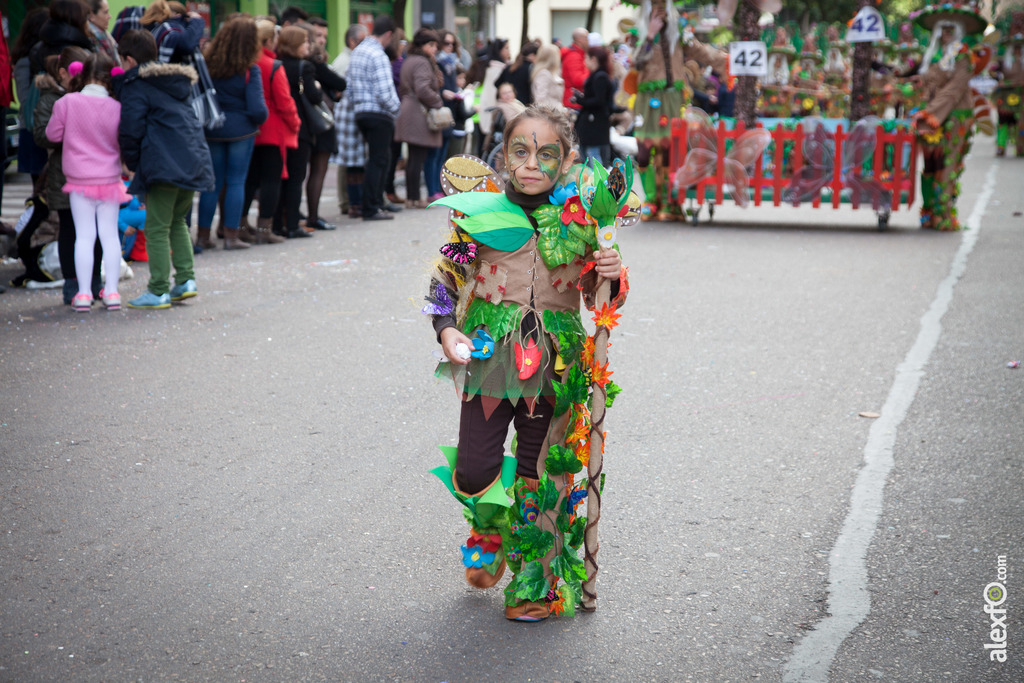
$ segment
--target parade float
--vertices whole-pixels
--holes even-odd
[[[741,207],[790,206],[871,208],[880,230],[886,228],[892,212],[911,208],[918,197],[919,152],[936,134],[922,129],[924,107],[914,77],[926,52],[928,35],[942,8],[936,5],[917,15],[916,25],[887,26],[875,6],[867,5],[844,26],[813,26],[791,41],[797,27],[766,25],[757,41],[733,41],[725,67],[730,87],[744,76],[757,76],[757,118],[744,122],[740,116],[711,115],[683,102],[676,117],[662,111],[659,124],[668,142],[666,163],[672,182],[669,199],[696,226],[705,210],[708,221],[714,218],[715,208],[729,202]],[[851,93],[855,44],[868,44],[870,67],[866,88]],[[727,27],[740,4],[733,0],[720,0],[717,11],[722,25]],[[969,128],[985,129],[987,114],[976,106]],[[972,3],[948,3],[956,12],[974,12]],[[854,122],[847,118],[854,100],[862,113]],[[949,193],[930,183],[930,196],[944,197]],[[922,217],[922,226],[950,229],[935,222]],[[973,46],[977,32],[968,31],[965,40]],[[743,63],[737,63],[737,45],[743,46]],[[666,217],[645,214],[644,219]]]

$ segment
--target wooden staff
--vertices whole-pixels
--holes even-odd
[[[582,586],[581,610],[590,611],[596,610],[596,579],[598,571],[596,556],[599,550],[598,535],[598,525],[601,499],[600,482],[603,466],[603,425],[606,408],[607,389],[596,381],[592,386],[591,411],[590,452],[588,467],[587,498],[587,520],[584,537],[584,561],[587,577]],[[594,340],[594,364],[602,367],[607,361],[608,338],[610,331],[608,327],[598,326],[595,331]],[[611,281],[602,277],[597,288],[595,309],[599,311],[610,303]]]

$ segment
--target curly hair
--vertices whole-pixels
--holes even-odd
[[[206,47],[204,54],[211,77],[215,79],[225,79],[245,72],[257,61],[261,53],[261,49],[255,20],[251,16],[239,15],[224,23]]]

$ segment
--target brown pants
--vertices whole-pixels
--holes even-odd
[[[474,396],[469,400],[462,403],[456,470],[458,487],[463,491],[472,494],[478,493],[491,484],[500,475],[504,454],[504,446],[510,422],[514,424],[517,436],[516,457],[518,462],[517,473],[521,477],[538,478],[537,464],[541,448],[545,442],[554,412],[554,407],[549,397],[541,397],[535,403],[532,417],[526,401],[521,398],[515,405],[508,398],[501,401],[487,419],[480,396]]]

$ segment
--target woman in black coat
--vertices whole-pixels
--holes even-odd
[[[90,51],[95,51],[94,46],[87,33],[88,27],[89,7],[80,0],[53,0],[49,6],[49,18],[40,29],[39,40],[32,48],[29,55],[32,78],[44,71],[46,58],[52,55],[59,55],[64,48],[70,46],[77,46]]]
[[[610,114],[623,111],[622,107],[615,105],[614,100],[616,85],[610,75],[610,53],[605,47],[590,47],[587,53],[586,64],[591,73],[585,82],[582,96],[576,99],[581,108],[575,125],[581,152],[583,158],[592,157],[597,162],[607,165],[611,163],[610,128]]]
[[[313,234],[299,225],[300,207],[304,182],[312,149],[316,142],[315,136],[310,128],[302,98],[306,99],[310,105],[318,105],[323,99],[323,94],[317,83],[315,66],[306,59],[310,50],[307,30],[297,26],[289,26],[282,29],[278,37],[277,54],[282,64],[290,86],[292,96],[295,101],[301,123],[298,135],[298,147],[287,151],[286,168],[287,177],[282,184],[282,199],[275,224],[275,233],[283,229],[289,238],[300,238],[309,237]]]
[[[310,157],[309,178],[306,184],[306,193],[308,214],[306,220],[306,227],[323,230],[334,230],[336,226],[323,220],[319,215],[319,204],[330,158],[337,150],[337,135],[335,130],[331,129],[315,136],[315,142],[312,148]],[[331,107],[336,106],[346,88],[346,81],[327,64],[327,54],[322,47],[314,44],[309,60],[314,66],[316,78],[322,89],[325,99]]]

